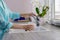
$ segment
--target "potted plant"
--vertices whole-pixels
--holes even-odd
[[[48,13],[46,12],[50,9],[49,8],[48,6],[44,6],[42,7],[42,11],[41,13],[38,7],[35,8],[37,15],[38,17],[36,18],[38,19],[39,16],[40,22],[40,24],[43,24],[44,22],[44,16]]]

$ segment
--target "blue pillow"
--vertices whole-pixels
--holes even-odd
[[[23,20],[25,20],[25,17],[19,17],[21,18],[14,19],[14,21]]]

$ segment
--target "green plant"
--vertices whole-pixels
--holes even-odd
[[[39,17],[43,17],[48,13],[46,12],[50,9],[49,8],[48,6],[43,6],[42,10],[42,14],[37,6],[36,8],[37,9],[35,9],[37,14],[38,14]]]

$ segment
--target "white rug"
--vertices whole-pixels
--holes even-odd
[[[28,31],[27,32],[23,30],[20,30],[20,29],[12,29],[9,31],[10,32],[5,34],[4,39],[3,40],[53,40],[53,39],[47,36],[50,36],[50,33],[49,33],[50,31],[42,27],[39,28],[37,28],[34,31]],[[48,35],[49,34],[49,35]],[[48,37],[48,38],[47,37]]]

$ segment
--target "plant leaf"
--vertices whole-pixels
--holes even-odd
[[[40,8],[36,7],[36,12],[39,16],[40,13],[39,9]]]

